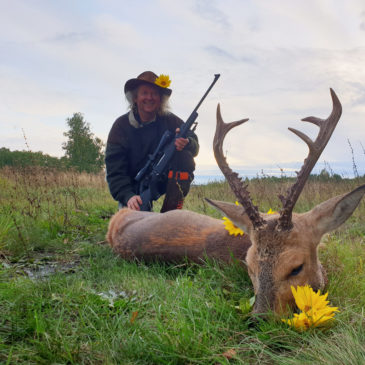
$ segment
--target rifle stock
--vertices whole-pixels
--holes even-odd
[[[185,123],[180,126],[180,131],[172,141],[168,142],[171,138],[171,132],[165,132],[160,141],[158,146],[153,154],[149,156],[149,158],[146,164],[138,173],[135,178],[135,180],[139,185],[139,194],[142,200],[142,205],[140,205],[140,210],[145,211],[151,210],[152,206],[152,201],[156,200],[162,195],[158,190],[158,182],[162,180],[167,171],[168,166],[176,151],[175,142],[176,138],[186,138],[188,132],[197,119],[198,115],[197,111],[200,106],[220,76],[220,74],[215,74],[213,81]]]

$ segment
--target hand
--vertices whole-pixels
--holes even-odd
[[[139,195],[135,195],[130,198],[127,203],[128,208],[134,210],[140,210],[140,206],[142,203],[142,201]]]
[[[186,138],[177,138],[175,141],[176,150],[178,151],[182,151],[189,142],[190,141]],[[176,134],[177,134],[181,131],[180,130],[178,127],[176,130]]]

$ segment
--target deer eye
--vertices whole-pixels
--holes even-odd
[[[303,264],[301,265],[296,268],[295,268],[291,271],[290,276],[295,276],[299,274],[302,270],[303,266]]]

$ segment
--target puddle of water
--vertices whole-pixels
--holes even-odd
[[[40,280],[46,278],[50,276],[58,273],[67,274],[71,274],[76,272],[76,268],[79,264],[80,260],[77,260],[65,263],[55,262],[50,260],[50,257],[45,257],[38,259],[34,260],[30,260],[22,259],[14,263],[10,263],[2,262],[2,267],[9,269],[14,268],[16,273],[22,275],[27,275],[30,279],[35,280]]]
[[[44,264],[34,268],[27,267],[22,270],[27,274],[29,278],[36,280],[38,280],[46,278],[56,273],[69,274],[76,272],[75,268],[78,264],[78,262],[71,262],[73,263],[62,264],[54,263]]]

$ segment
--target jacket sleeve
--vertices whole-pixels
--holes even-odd
[[[133,182],[131,178],[128,174],[127,144],[127,142],[123,136],[119,123],[114,123],[109,135],[106,147],[105,157],[106,171],[106,178],[110,192],[113,198],[125,205],[132,196],[136,195],[133,189]]]
[[[199,144],[197,135],[194,132],[190,131],[189,130],[187,137],[189,141],[189,143],[186,148],[187,150],[191,152],[192,156],[195,157],[198,155],[199,149]]]

